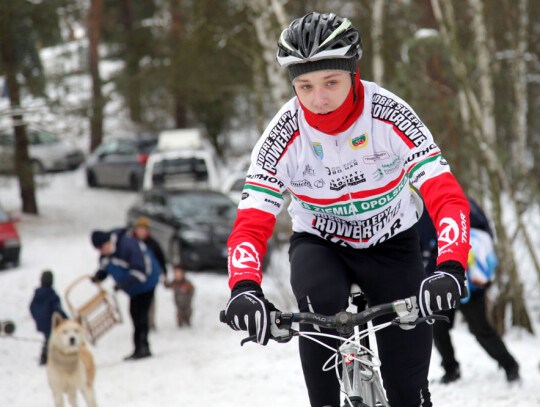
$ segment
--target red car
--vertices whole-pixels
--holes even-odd
[[[0,206],[0,267],[2,267],[9,263],[13,264],[15,266],[19,265],[19,260],[21,247],[20,238],[14,223],[17,220],[13,220]]]

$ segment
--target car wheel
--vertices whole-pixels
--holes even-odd
[[[87,171],[87,185],[92,188],[94,188],[98,186],[96,176],[93,171]]]
[[[140,190],[141,185],[138,177],[136,174],[131,174],[129,181],[130,189],[134,191],[136,191]]]
[[[45,171],[45,169],[43,165],[40,161],[36,160],[32,160],[31,163],[32,170],[34,174],[43,174]]]

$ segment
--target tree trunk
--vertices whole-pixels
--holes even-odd
[[[15,170],[19,183],[22,206],[23,213],[38,214],[38,208],[35,193],[35,188],[33,174],[28,152],[28,143],[22,113],[16,113],[12,115],[15,137]],[[5,74],[10,101],[10,105],[13,112],[20,112],[20,88],[17,79],[17,72],[16,63],[12,47],[11,33],[9,28],[10,16],[9,6],[2,2],[0,10],[0,55]]]
[[[462,119],[469,123],[469,128],[478,146],[485,164],[485,170],[489,176],[492,208],[492,216],[497,233],[496,245],[501,263],[501,271],[505,274],[500,286],[500,295],[496,302],[504,302],[495,306],[499,309],[504,308],[504,303],[511,301],[513,313],[513,323],[523,327],[532,332],[532,327],[523,296],[523,292],[513,255],[512,243],[508,236],[507,229],[503,222],[503,208],[510,206],[503,204],[503,199],[508,199],[512,202],[511,208],[514,212],[517,224],[521,222],[520,214],[512,193],[511,184],[496,154],[495,129],[493,111],[494,97],[491,89],[493,81],[490,74],[489,66],[489,56],[484,53],[487,49],[487,38],[481,5],[477,4],[477,0],[470,0],[475,14],[473,18],[477,40],[476,45],[478,67],[483,77],[480,78],[480,102],[471,88],[468,80],[469,76],[465,64],[462,59],[462,51],[457,39],[452,2],[443,1],[444,13],[439,0],[432,0],[433,11],[440,26],[441,35],[444,43],[451,52],[450,60],[455,74],[460,83],[462,98],[464,102],[461,106]],[[505,327],[500,313],[495,316],[498,327]],[[479,50],[484,47],[484,51]]]
[[[277,41],[280,33],[284,26],[277,29],[272,21],[277,19],[279,25],[287,20],[285,11],[283,6],[280,2],[269,0],[246,0],[246,5],[250,11],[251,22],[255,29],[257,38],[261,47],[266,69],[266,73],[270,88],[270,93],[276,109],[279,109],[291,96],[291,90],[289,81],[285,71],[276,62]]]
[[[142,123],[141,91],[139,69],[139,59],[135,42],[135,35],[133,27],[133,14],[132,10],[133,4],[132,0],[122,0],[124,30],[126,42],[125,44],[126,82],[127,86],[126,91],[126,98],[130,114],[130,118],[134,123]]]
[[[89,34],[89,67],[92,80],[92,110],[90,114],[90,151],[94,151],[102,141],[103,137],[103,120],[104,100],[101,88],[102,84],[99,71],[99,46],[101,38],[101,20],[103,8],[103,0],[91,0],[90,7],[88,28]]]
[[[174,116],[175,124],[176,128],[183,128],[187,127],[186,107],[185,105],[184,96],[178,93],[174,95]]]
[[[172,21],[170,34],[171,38],[171,44],[181,44],[183,36],[185,32],[182,18],[181,1],[175,1],[171,3],[170,13]],[[184,93],[178,89],[173,91],[174,107],[174,119],[176,128],[183,128],[187,127],[187,112]],[[173,68],[173,72],[181,71],[177,57],[173,57],[172,60]],[[182,51],[174,51],[178,53]]]
[[[384,0],[376,0],[373,2],[372,17],[372,24],[371,31],[373,54],[373,61],[372,66],[374,82],[382,85],[384,78],[384,61],[382,53],[383,45],[383,32],[384,10]]]

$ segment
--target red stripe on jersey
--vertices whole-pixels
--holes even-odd
[[[246,184],[252,185],[266,189],[268,189],[277,192],[281,194],[280,190],[278,188],[274,188],[267,185],[254,182],[250,181],[247,181]]]
[[[292,136],[288,143],[287,142],[286,146],[281,155],[278,159],[276,165],[280,162],[280,161],[285,155],[288,149],[288,148],[295,140],[300,134],[301,133],[297,130]],[[270,171],[268,171],[270,174],[275,175],[275,173],[273,173]]]
[[[379,118],[375,118],[375,119],[391,125],[392,125],[394,131],[406,144],[409,148],[410,149],[416,148],[417,146],[401,131],[395,126],[393,122],[385,120]]]
[[[330,199],[319,199],[304,195],[295,194],[289,189],[290,193],[300,200],[306,202],[321,205],[330,205],[336,203],[347,201],[351,200],[369,197],[374,197],[378,195],[383,194],[396,187],[401,182],[405,172],[403,169],[398,177],[386,185],[382,187],[369,190],[365,190],[356,192],[351,194],[345,194],[339,197]]]

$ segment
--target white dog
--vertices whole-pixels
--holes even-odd
[[[92,355],[86,345],[84,337],[84,329],[79,322],[63,318],[60,314],[55,312],[52,318],[52,328],[48,346],[47,369],[48,382],[53,394],[55,407],[64,407],[64,393],[66,393],[71,407],[77,407],[77,390],[81,391],[88,407],[97,407],[93,386],[95,375],[95,365]]]

